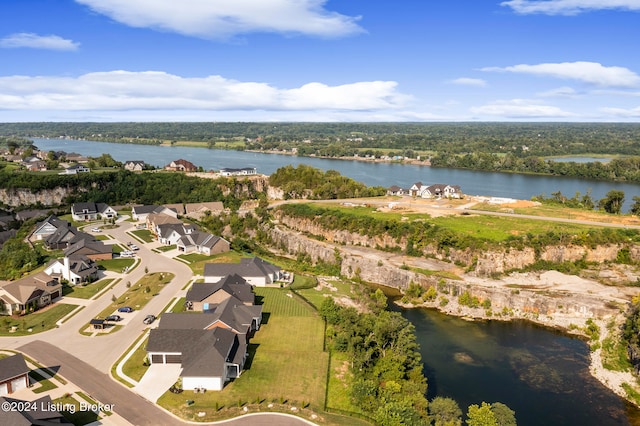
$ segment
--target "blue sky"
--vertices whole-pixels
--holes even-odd
[[[0,4],[0,122],[25,121],[640,121],[640,0],[406,0],[398,2],[358,0],[3,0]]]

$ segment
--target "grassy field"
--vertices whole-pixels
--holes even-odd
[[[111,314],[119,308],[125,306],[129,306],[136,310],[142,308],[156,295],[163,289],[165,285],[173,279],[174,275],[166,272],[158,272],[148,274],[141,278],[138,282],[134,284],[114,302],[108,305],[96,318],[104,318]]]
[[[238,253],[230,250],[230,252],[222,253],[210,256],[205,256],[207,255],[197,253],[183,254],[177,257],[189,262],[189,266],[195,275],[203,275],[204,271],[204,265],[207,263],[239,263],[242,256]]]
[[[6,316],[0,320],[0,336],[22,336],[29,335],[56,328],[56,322],[75,309],[77,305],[57,303],[33,313],[20,317],[15,318]],[[17,327],[16,332],[9,332],[13,326]],[[27,331],[31,328],[31,332]]]
[[[65,295],[77,298],[90,299],[106,287],[110,285],[115,279],[104,279],[94,283],[86,284],[81,286],[77,285],[73,287],[69,287],[70,291],[66,292]]]
[[[113,259],[105,260],[100,260],[95,263],[107,270],[119,273],[123,271],[125,267],[131,267],[135,263],[135,259],[131,258],[117,258]]]
[[[299,414],[306,416],[323,409],[324,405],[326,376],[328,365],[328,355],[323,349],[324,324],[315,311],[305,303],[290,296],[288,290],[268,288],[256,288],[256,294],[263,303],[263,324],[251,342],[249,350],[250,354],[241,377],[228,384],[223,391],[198,394],[188,391],[176,395],[167,391],[157,403],[186,419],[201,421],[210,421],[229,417],[242,412],[240,407],[247,406],[250,411],[266,410],[269,403],[275,404],[271,409],[291,412],[290,405],[300,409]],[[188,399],[193,400],[195,404],[188,406],[184,403]],[[198,417],[197,412],[205,412],[205,417]]]

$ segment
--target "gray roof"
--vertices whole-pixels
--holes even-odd
[[[221,263],[211,263],[205,264],[204,272],[204,276],[223,276],[237,274],[243,277],[262,277],[269,276],[280,271],[280,268],[272,264],[257,257],[252,258],[243,258],[239,264]]]
[[[30,370],[27,366],[23,355],[19,353],[19,354],[14,355],[6,358],[0,359],[0,382],[28,373]]]
[[[180,244],[186,247],[194,245],[196,246],[212,248],[220,241],[227,241],[222,238],[208,233],[197,231],[191,232],[193,233],[183,235],[179,241]]]
[[[212,330],[180,329],[171,329],[157,328],[151,330],[147,347],[147,352],[172,352],[182,354],[182,364],[183,370],[180,376],[212,376],[221,377],[225,375],[225,362],[234,362],[243,357],[246,350],[246,343],[239,340],[236,334],[223,328],[216,328]],[[194,317],[201,315],[189,314]]]
[[[12,403],[27,403],[31,409],[22,411],[14,410],[0,410],[0,424],[14,426],[31,426],[68,425],[73,424],[60,413],[49,408],[54,404],[48,394],[42,397],[33,401],[27,401],[6,397],[0,397],[0,402],[6,401]]]
[[[81,250],[85,253],[82,254],[101,254],[112,253],[112,247],[109,245],[107,245],[100,241],[85,239],[81,239],[74,243],[67,248],[64,252],[65,256],[71,256]]]
[[[249,302],[253,304],[255,300],[255,295],[253,291],[253,287],[247,283],[245,279],[235,273],[227,276],[215,283],[195,283],[189,290],[186,295],[186,300],[200,302],[216,292],[220,290],[226,291],[230,295],[245,303]]]

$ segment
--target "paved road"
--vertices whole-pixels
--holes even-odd
[[[92,397],[104,404],[113,404],[113,411],[133,424],[142,426],[147,425],[151,426],[158,425],[176,425],[179,421],[153,404],[134,393],[124,386],[112,380],[105,374],[83,361],[53,345],[42,341],[34,341],[18,348],[21,351],[48,367],[59,367],[59,374],[72,382]]]

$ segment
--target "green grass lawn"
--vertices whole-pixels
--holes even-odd
[[[186,312],[185,311],[185,306],[184,306],[186,299],[185,297],[182,297],[178,299],[178,300],[171,311],[171,312],[176,313]]]
[[[276,406],[270,409],[291,412],[289,406],[306,407],[298,413],[304,416],[312,411],[319,412],[324,406],[326,377],[329,359],[328,354],[323,351],[324,331],[324,323],[310,306],[294,297],[288,297],[289,291],[275,288],[256,288],[256,294],[263,303],[263,318],[266,319],[251,341],[249,350],[250,354],[241,377],[228,384],[223,391],[198,394],[188,391],[178,394],[166,393],[159,399],[158,403],[183,418],[200,421],[209,421],[230,417],[241,412],[240,406],[248,404],[252,412],[256,406],[265,411],[269,402]],[[188,406],[184,403],[188,399],[193,400],[195,404]],[[206,412],[205,417],[198,417],[197,412]]]
[[[29,375],[34,382],[38,382],[41,386],[33,390],[34,393],[41,393],[57,388],[57,386],[51,381],[47,379],[39,373],[34,370],[29,372]]]
[[[143,376],[146,372],[149,367],[142,364],[146,359],[147,352],[146,351],[147,337],[142,344],[133,354],[127,361],[123,366],[122,370],[125,375],[136,381],[140,381]]]
[[[204,271],[204,265],[207,263],[239,263],[242,255],[231,250],[230,252],[222,253],[210,256],[205,256],[207,255],[197,253],[183,254],[177,257],[189,262],[189,266],[195,275],[203,275]]]
[[[141,278],[138,282],[134,284],[114,302],[108,305],[96,318],[104,318],[110,315],[120,307],[129,306],[136,310],[143,307],[156,295],[174,278],[173,274],[165,272],[156,272],[148,274]]]
[[[64,396],[53,400],[54,403],[61,404],[66,407],[75,406],[75,410],[62,411],[61,414],[76,426],[81,426],[98,421],[100,417],[99,415],[89,410],[85,411],[81,411],[79,401],[71,396]]]
[[[165,252],[170,251],[176,249],[177,246],[175,245],[169,245],[167,246],[162,246],[155,248],[160,252]]]
[[[114,259],[104,260],[100,260],[96,262],[98,266],[110,271],[117,272],[122,272],[126,266],[131,267],[135,263],[135,259],[131,258],[116,258]]]
[[[83,286],[77,285],[72,287],[68,287],[70,291],[66,292],[65,295],[77,298],[90,299],[114,281],[114,279],[104,279],[93,283],[82,285]]]
[[[146,243],[149,243],[154,241],[153,235],[150,231],[145,229],[140,229],[142,230],[135,230],[130,232],[138,238]]]
[[[30,314],[15,318],[13,317],[3,317],[0,320],[0,336],[22,336],[29,335],[56,328],[56,322],[75,309],[77,305],[57,303],[52,306],[50,306]],[[13,325],[17,327],[15,332],[11,333],[10,330]],[[27,331],[32,328],[31,332]]]

